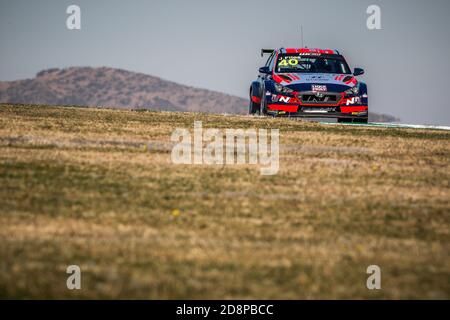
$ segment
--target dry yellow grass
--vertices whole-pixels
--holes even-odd
[[[332,298],[450,298],[450,203],[450,133],[444,131],[337,126],[283,119],[162,112],[158,113],[74,108],[0,105],[0,297],[9,298]],[[281,145],[280,170],[276,176],[261,176],[257,166],[205,166],[173,165],[170,159],[170,134],[175,127],[193,128],[193,120],[202,120],[204,127],[225,128],[279,128]],[[382,272],[382,290],[372,292],[366,288],[366,267],[372,264],[380,265]],[[82,272],[82,290],[69,291],[66,287],[66,267],[72,264],[80,265]]]

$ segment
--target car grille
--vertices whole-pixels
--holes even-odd
[[[303,105],[304,104],[315,104],[326,105],[330,104],[331,105],[335,105],[339,102],[340,98],[340,94],[338,93],[330,93],[326,92],[322,93],[310,92],[306,92],[299,94],[299,98]]]

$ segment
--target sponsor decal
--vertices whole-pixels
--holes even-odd
[[[317,98],[323,98],[324,96],[325,95],[321,92],[316,92],[315,95]]]
[[[272,97],[271,96],[273,102],[280,102],[289,103],[291,100],[291,98],[286,96],[278,95],[273,94]]]
[[[315,92],[326,92],[327,90],[327,86],[325,85],[312,85],[312,91]]]
[[[290,99],[290,97],[282,96],[280,96],[279,101],[282,102],[289,103]]]
[[[346,102],[346,104],[347,106],[352,104],[356,104],[360,103],[360,98],[358,97],[351,97],[353,98],[348,98]]]
[[[348,99],[347,98],[346,105],[355,104],[356,100],[355,102],[356,98],[354,96],[353,98]]]
[[[321,53],[313,52],[302,52],[298,54],[301,56],[321,56]]]

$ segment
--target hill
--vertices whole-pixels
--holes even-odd
[[[57,105],[98,106],[125,108],[143,108],[155,110],[176,111],[193,111],[217,113],[245,113],[247,109],[247,100],[222,93],[182,85],[153,76],[112,68],[71,67],[64,69],[50,69],[39,72],[34,79],[31,79],[0,83],[0,102]]]
[[[319,299],[379,298],[402,299],[450,299],[449,243],[450,225],[450,132],[446,131],[323,124],[311,122],[245,116],[62,107],[0,105],[0,298],[36,298],[219,299]],[[256,165],[200,165],[174,164],[171,160],[172,143],[170,138],[175,128],[186,128],[192,133],[195,120],[202,121],[204,128],[280,129],[280,158],[278,174],[264,177]],[[66,290],[66,269],[69,264],[77,264],[82,270],[82,290]],[[382,290],[368,290],[366,268],[374,264],[381,267]]]
[[[0,103],[16,103],[54,105],[93,106],[113,107],[130,109],[130,108],[173,111],[185,111],[217,113],[246,114],[248,109],[248,101],[242,98],[218,92],[182,85],[153,76],[112,68],[71,67],[64,69],[50,69],[39,72],[35,78],[8,82],[0,82]],[[381,122],[397,121],[395,117],[370,113],[370,121]]]

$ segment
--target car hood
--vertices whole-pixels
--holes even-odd
[[[273,80],[296,91],[315,91],[312,89],[312,85],[326,85],[326,91],[338,92],[342,92],[354,86],[358,83],[356,79],[353,75],[349,74],[335,74],[317,73],[313,74],[297,73],[283,73],[279,74],[273,74]]]

